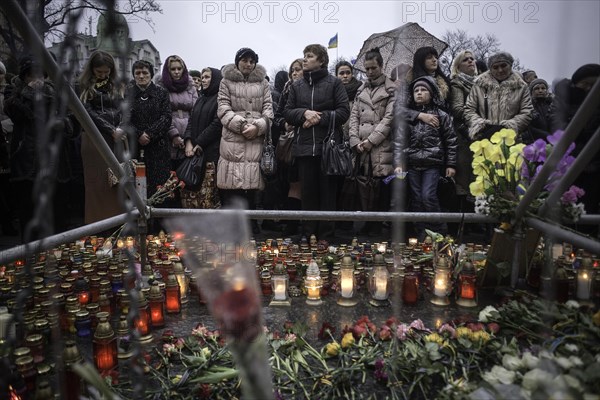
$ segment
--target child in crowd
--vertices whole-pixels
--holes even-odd
[[[395,173],[399,176],[407,175],[409,185],[410,209],[414,212],[441,212],[437,189],[439,180],[443,173],[449,177],[454,177],[456,169],[457,138],[452,125],[452,118],[439,107],[444,102],[440,97],[438,88],[434,80],[428,76],[416,78],[409,86],[409,90],[412,95],[405,107],[395,105],[395,115],[398,122],[395,127],[394,138],[394,163]],[[442,234],[447,234],[447,227],[445,223],[415,223],[416,232],[420,240],[424,240],[426,228]]]

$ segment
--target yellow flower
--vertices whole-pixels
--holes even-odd
[[[342,339],[341,343],[341,347],[345,349],[346,348],[353,345],[355,341],[352,333],[351,332],[347,332]]]
[[[474,156],[478,156],[482,154],[482,141],[476,141],[472,143],[471,144],[469,148],[473,152]]]
[[[472,332],[472,339],[475,341],[480,341],[484,343],[486,343],[490,338],[490,334],[482,330],[479,331],[475,332]]]
[[[486,159],[482,156],[478,156],[473,159],[472,163],[473,171],[474,174],[480,176],[487,176],[487,167],[485,163]]]
[[[337,356],[339,353],[341,348],[339,344],[337,342],[333,342],[326,345],[326,354],[329,356]]]
[[[600,311],[599,311],[593,315],[592,319],[593,323],[597,326],[600,326]]]
[[[203,348],[202,349],[202,354],[203,354],[205,358],[210,358],[211,354],[211,350],[209,348],[205,347]]]
[[[455,331],[457,339],[458,338],[463,337],[469,339],[471,339],[473,335],[473,331],[470,329],[466,327],[457,327]]]
[[[479,196],[484,194],[484,186],[483,181],[479,180],[470,183],[469,187],[470,191],[473,196]]]
[[[178,374],[180,375],[175,375],[171,380],[172,384],[176,385],[177,384],[181,381],[182,375]]]
[[[485,158],[490,161],[494,163],[501,161],[502,161],[502,153],[500,148],[496,146],[492,145],[485,148]]]
[[[524,143],[520,143],[514,145],[509,148],[510,153],[512,154],[514,153],[520,155],[522,154],[523,150],[526,146]]]
[[[495,148],[496,146],[487,139],[484,139],[480,141],[481,153],[486,159],[488,154],[488,153],[492,152]]]
[[[510,146],[514,145],[515,143],[516,132],[514,130],[510,129],[501,129],[501,130],[493,134],[491,138],[490,139],[492,143],[499,144],[503,142],[505,145]]]
[[[520,169],[522,165],[523,161],[523,158],[519,155],[521,154],[511,152],[511,153],[508,159],[508,163],[513,166],[516,168],[514,169]]]
[[[439,344],[440,346],[442,345],[444,341],[443,339],[438,333],[434,332],[425,336],[424,339],[427,342],[433,342]]]

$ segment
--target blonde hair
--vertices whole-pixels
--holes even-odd
[[[451,72],[450,77],[451,79],[458,75],[459,71],[459,68],[460,64],[466,55],[469,54],[474,58],[474,53],[470,50],[464,50],[460,52],[459,52],[455,58],[454,59],[451,66]],[[478,72],[476,64],[475,67],[475,75],[478,75]]]

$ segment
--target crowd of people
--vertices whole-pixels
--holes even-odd
[[[415,52],[412,65],[399,65],[386,77],[380,49],[374,48],[364,56],[364,83],[357,78],[352,63],[340,61],[331,75],[327,49],[317,43],[305,47],[300,58],[291,61],[288,71],[277,72],[273,88],[255,50],[245,47],[236,52],[231,65],[190,70],[182,58],[174,54],[165,59],[161,73],[154,76],[155,66],[143,59],[132,63],[130,84],[123,85],[117,76],[114,57],[103,51],[94,51],[81,72],[75,88],[95,126],[120,162],[129,156],[145,163],[147,174],[147,193],[150,198],[186,158],[202,155],[201,182],[183,189],[163,207],[214,208],[231,206],[236,198],[244,198],[249,209],[379,211],[398,209],[391,186],[402,183],[407,199],[407,210],[418,212],[473,212],[474,201],[468,186],[473,181],[471,143],[504,128],[513,129],[521,142],[530,143],[568,125],[600,75],[600,64],[586,64],[575,71],[571,78],[557,82],[552,94],[549,84],[532,70],[521,73],[513,70],[514,56],[502,51],[482,61],[468,48],[456,54],[448,77],[442,69],[436,49],[424,46]],[[0,63],[0,116],[3,136],[0,145],[0,221],[3,235],[23,235],[34,215],[34,195],[39,174],[54,183],[52,211],[55,231],[60,231],[71,204],[73,212],[81,212],[86,225],[126,211],[116,183],[107,178],[108,164],[72,115],[67,115],[57,124],[52,105],[56,89],[35,58],[28,56],[20,60],[18,74],[9,77],[4,64]],[[327,175],[321,162],[323,145],[332,131],[344,136],[352,150],[355,176],[368,176],[376,196],[349,209],[343,197],[360,195],[342,190],[348,178]],[[326,221],[264,221],[263,228],[280,230],[287,235],[315,233],[320,239],[334,239],[335,229],[353,229],[353,224]],[[575,183],[586,191],[582,200],[588,213],[598,214],[600,190],[594,181],[600,172],[600,152],[596,154]],[[265,176],[259,164],[269,135],[277,149],[278,168],[275,175]],[[456,202],[442,208],[437,187],[442,179],[456,180]],[[600,125],[600,109],[586,125],[575,142],[575,157]],[[419,224],[414,226],[416,236],[424,238],[426,228],[445,234],[449,230],[445,223]],[[386,223],[370,222],[361,227],[361,234],[380,234]],[[50,137],[62,136],[55,149],[39,132],[51,120]],[[251,222],[254,234],[262,230],[257,221]],[[76,208],[77,198],[85,206]]]

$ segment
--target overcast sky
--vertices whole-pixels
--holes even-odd
[[[356,57],[364,42],[372,33],[388,31],[408,22],[415,22],[434,35],[441,37],[447,30],[464,29],[473,35],[491,33],[497,36],[503,49],[520,59],[521,65],[536,70],[539,76],[551,81],[555,78],[570,77],[579,66],[588,63],[600,63],[600,0],[570,1],[359,1],[233,1],[165,0],[160,2],[163,14],[151,14],[155,24],[155,33],[146,23],[129,19],[132,40],[149,39],[160,52],[163,60],[171,54],[180,55],[191,69],[200,69],[207,66],[218,67],[233,62],[236,51],[241,47],[251,47],[259,54],[260,62],[269,72],[302,56],[302,50],[309,43],[319,43],[327,46],[329,39],[337,33],[339,48],[329,50],[330,60],[340,56],[349,59]]]

